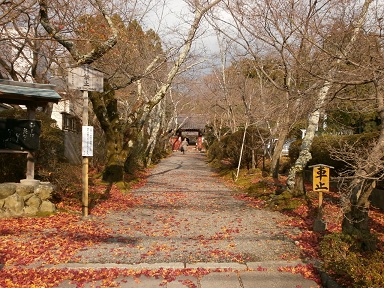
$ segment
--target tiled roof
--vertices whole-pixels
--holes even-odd
[[[21,105],[21,104],[36,103],[44,104],[48,102],[52,102],[57,103],[61,98],[59,94],[54,90],[55,85],[44,84],[30,83],[7,80],[0,79],[0,103],[14,104]]]
[[[207,115],[200,114],[198,115],[192,115],[188,116],[184,115],[181,115],[177,117],[177,122],[180,126],[181,125],[179,129],[186,130],[204,130],[207,123],[206,116]]]

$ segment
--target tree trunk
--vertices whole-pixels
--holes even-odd
[[[251,152],[251,168],[254,169],[256,168],[257,160],[255,148],[254,150],[252,147]]]
[[[123,138],[121,133],[117,133],[116,131],[110,129],[105,132],[106,140],[106,153],[107,159],[103,173],[103,181],[111,182],[118,182],[124,180],[124,165],[126,160],[129,153],[129,148],[126,144]]]
[[[124,166],[125,161],[129,152],[129,145],[126,140],[133,138],[128,138],[126,128],[127,126],[120,122],[117,109],[117,101],[115,98],[115,92],[110,87],[108,82],[104,81],[105,85],[104,90],[105,92],[100,93],[94,92],[89,92],[89,98],[92,102],[93,110],[104,132],[106,141],[106,165],[103,174],[103,181],[116,182],[123,180]]]
[[[240,152],[238,164],[237,171],[235,177],[235,183],[238,179],[240,170],[243,154],[245,142],[246,136],[247,131],[248,123],[246,123],[244,129],[244,131],[242,141]]]
[[[369,203],[368,199],[371,193],[375,186],[376,181],[372,180],[356,179],[353,185],[354,187],[352,192],[352,196],[350,200],[350,205],[346,211],[345,210],[344,217],[342,223],[342,232],[346,234],[352,235],[357,238],[360,242],[363,250],[373,251],[376,250],[376,242],[370,233],[369,222],[369,217],[368,213],[369,209]]]
[[[161,126],[161,120],[163,117],[162,102],[161,102],[155,107],[155,111],[154,116],[149,122],[149,123],[151,127],[149,127],[150,131],[150,134],[148,142],[146,149],[147,153],[146,157],[147,161],[146,162],[146,166],[147,166],[151,165],[153,154],[154,151],[157,143],[158,136]]]
[[[366,166],[360,167],[354,173],[356,178],[353,180],[350,186],[352,191],[351,192],[350,202],[344,213],[344,218],[342,224],[342,232],[353,235],[361,239],[363,247],[368,250],[373,250],[376,248],[375,243],[370,235],[369,220],[368,210],[370,205],[369,198],[373,189],[375,188],[377,175],[382,172],[382,163],[384,156],[384,125],[381,125],[380,135],[378,141],[370,152],[365,163],[369,163]],[[377,111],[382,123],[384,123],[384,93],[383,88],[375,82],[376,86]]]
[[[285,122],[289,120],[287,119],[283,120],[285,121],[282,125],[280,130],[279,133],[277,142],[274,148],[273,154],[272,156],[270,170],[270,174],[274,179],[278,179],[279,163],[280,158],[283,147],[284,144],[289,132],[288,122]]]
[[[312,156],[310,150],[317,128],[320,116],[320,110],[318,109],[310,114],[310,116],[306,134],[304,138],[301,146],[301,150],[299,156],[294,165],[290,170],[287,180],[287,184],[288,188],[292,195],[296,196],[300,196],[305,194],[303,182],[304,180],[304,170],[308,162],[311,160]],[[323,86],[319,94],[318,105],[315,107],[320,107],[325,101],[326,96],[331,86],[332,85],[328,82],[323,85]],[[316,164],[322,164],[321,162]],[[297,176],[300,179],[296,179]]]

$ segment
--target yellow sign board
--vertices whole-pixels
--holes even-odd
[[[314,166],[313,169],[313,191],[322,192],[328,192],[329,190],[329,177],[330,171],[329,167],[320,165],[318,166]]]

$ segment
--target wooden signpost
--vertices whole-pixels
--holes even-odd
[[[323,196],[323,192],[329,192],[330,169],[334,167],[322,164],[316,164],[318,165],[309,166],[309,168],[313,168],[313,191],[318,192],[319,197],[318,210],[317,216],[314,223],[314,231],[320,232],[325,231],[326,225],[322,218],[322,210]]]
[[[82,134],[82,155],[83,159],[82,164],[82,181],[83,185],[82,198],[82,213],[83,217],[87,217],[89,213],[88,208],[88,170],[89,162],[88,157],[93,156],[93,127],[88,125],[88,91],[92,91],[103,92],[103,73],[88,66],[81,66],[74,68],[68,70],[68,80],[69,88],[75,89],[83,91]]]

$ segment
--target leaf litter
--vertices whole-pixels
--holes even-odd
[[[214,271],[228,271],[224,269],[121,269],[117,268],[99,269],[59,269],[54,265],[77,263],[87,264],[100,263],[132,264],[145,263],[166,263],[233,262],[242,263],[262,261],[294,260],[316,256],[312,246],[316,240],[313,235],[302,233],[303,225],[280,213],[261,209],[245,196],[237,193],[222,183],[205,165],[201,165],[202,159],[190,156],[187,166],[182,167],[180,157],[170,157],[151,171],[152,176],[144,180],[128,193],[121,191],[113,184],[105,201],[100,201],[91,211],[91,216],[83,220],[76,205],[68,207],[63,203],[58,206],[66,211],[44,218],[0,219],[0,263],[3,267],[0,271],[0,287],[55,287],[65,280],[75,282],[80,288],[84,283],[102,279],[104,287],[113,287],[117,278],[123,276],[131,277],[139,281],[141,276],[162,278],[166,282],[174,281],[177,275],[192,275],[198,277]],[[291,268],[291,272],[300,273],[306,277],[318,281],[318,277],[311,265],[303,265],[295,268]],[[105,193],[106,185],[98,182],[90,193]],[[282,266],[281,271],[290,270]],[[259,267],[258,272],[265,268]]]

